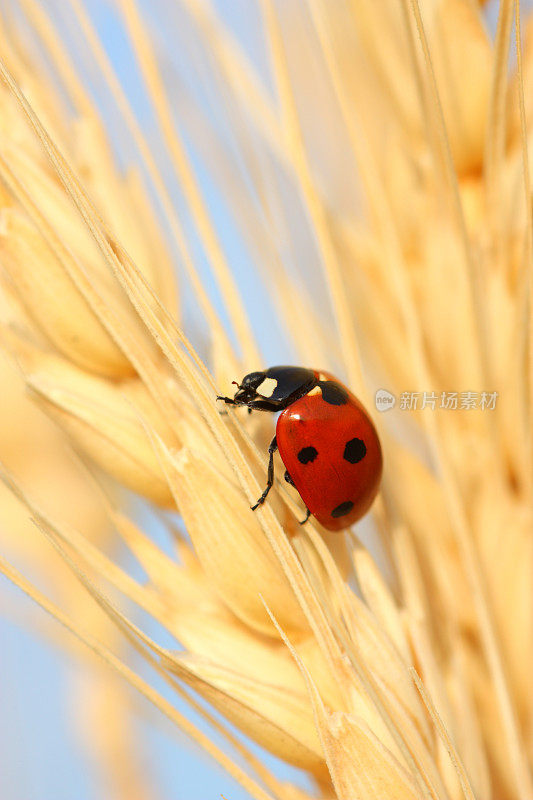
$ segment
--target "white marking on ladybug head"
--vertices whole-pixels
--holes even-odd
[[[330,379],[323,373],[319,373],[319,380],[322,381],[326,381]]]
[[[322,390],[320,386],[315,386],[309,393],[308,391],[308,396],[322,395]]]
[[[257,393],[264,397],[272,397],[272,396],[276,389],[278,384],[277,380],[273,378],[265,378],[260,385],[256,389]]]

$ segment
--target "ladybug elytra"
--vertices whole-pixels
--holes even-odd
[[[254,510],[265,501],[274,479],[274,454],[277,449],[286,468],[285,480],[296,488],[307,508],[305,523],[311,514],[328,530],[340,530],[349,526],[362,517],[370,507],[378,491],[382,469],[382,456],[380,442],[374,426],[364,407],[345,386],[328,373],[295,366],[276,366],[263,371],[253,372],[244,377],[233,397],[217,397],[228,404],[273,412],[282,412],[277,420],[276,433],[269,446],[268,478],[265,490],[254,506]]]

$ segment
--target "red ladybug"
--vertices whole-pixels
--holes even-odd
[[[281,413],[277,421],[276,434],[269,446],[269,460],[267,486],[253,509],[264,502],[274,480],[274,454],[277,448],[286,468],[285,480],[296,488],[307,508],[305,523],[311,514],[328,530],[338,530],[348,527],[363,516],[372,503],[378,490],[382,471],[382,456],[379,438],[370,417],[356,397],[330,374],[296,366],[278,366],[245,375],[233,398],[217,397],[228,404],[248,406],[249,411],[257,409]]]

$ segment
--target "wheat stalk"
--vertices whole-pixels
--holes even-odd
[[[166,60],[156,13],[144,18],[134,0],[117,0],[115,10],[128,36],[157,131],[145,133],[90,18],[91,4],[68,0],[58,18],[32,0],[20,0],[18,16],[5,15],[0,71],[3,114],[0,124],[2,340],[34,404],[53,420],[53,442],[64,441],[60,458],[47,443],[38,449],[48,461],[46,491],[0,429],[3,482],[34,521],[24,556],[27,567],[45,545],[48,595],[12,564],[18,517],[3,545],[0,569],[106,665],[98,690],[108,703],[110,672],[142,695],[224,767],[255,798],[304,799],[309,794],[282,781],[246,744],[246,736],[312,777],[315,796],[345,800],[400,798],[529,800],[532,796],[532,618],[531,255],[529,101],[533,70],[530,22],[526,22],[523,54],[519,3],[502,0],[494,39],[475,0],[362,0],[256,3],[257,33],[269,69],[269,88],[228,22],[207,0],[186,0],[165,12],[165,24],[183,48],[183,63]],[[220,414],[214,399],[247,371],[261,367],[258,337],[232,269],[230,251],[196,164],[200,163],[223,193],[225,206],[273,312],[302,364],[334,370],[372,407],[376,389],[435,396],[436,408],[397,408],[377,418],[385,454],[384,486],[373,511],[374,525],[336,536],[311,523],[301,529],[299,498],[280,484],[255,515],[248,508],[261,492],[271,420],[262,415]],[[63,15],[83,42],[84,55],[119,113],[125,152],[141,169],[121,171],[114,146],[69,41],[58,34]],[[216,744],[127,663],[131,644],[178,698],[185,699],[226,744]],[[156,507],[174,543],[175,557],[164,554],[132,518],[121,485]],[[127,777],[128,744],[107,764],[118,796],[153,796],[148,782]],[[64,483],[66,464],[74,464],[83,502],[98,510],[90,524],[80,525]],[[439,408],[438,398],[451,392],[498,395],[493,409]],[[164,647],[135,623],[135,605],[157,620],[183,650]],[[148,575],[147,583],[133,578],[122,567],[111,544],[118,535]],[[21,415],[11,409],[9,427],[27,444]],[[131,711],[123,690],[115,702],[122,722]],[[513,28],[516,48],[512,75],[506,75]],[[187,69],[197,69],[197,94],[187,85]],[[220,302],[202,276],[204,258]],[[109,735],[110,750],[121,737],[122,723]],[[49,72],[34,70],[44,52]],[[226,131],[210,117],[225,113]]]

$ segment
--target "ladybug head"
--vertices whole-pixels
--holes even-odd
[[[311,390],[317,384],[318,376],[316,372],[310,369],[292,366],[278,366],[262,371],[249,373],[243,378],[240,384],[235,382],[238,388],[231,403],[237,405],[245,405],[252,409],[259,409],[271,411],[280,411]]]
[[[265,379],[265,371],[259,371],[246,374],[241,382],[233,381],[233,384],[238,387],[233,399],[236,405],[248,405],[249,400],[260,397],[259,396],[257,389]]]

